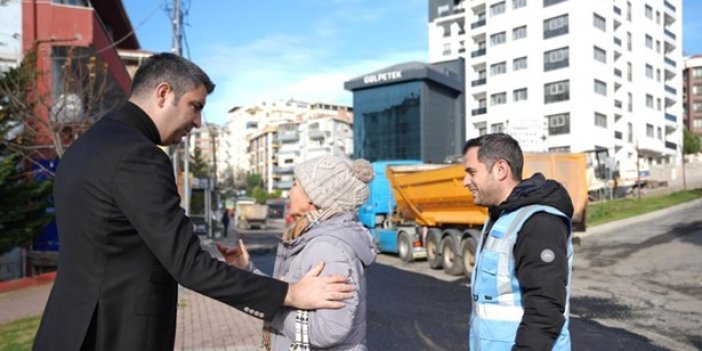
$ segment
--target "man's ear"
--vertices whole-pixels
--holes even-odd
[[[496,162],[494,166],[495,168],[495,175],[497,179],[501,181],[507,178],[511,178],[512,177],[511,173],[511,169],[508,163],[504,160],[501,159]]]
[[[160,108],[164,107],[168,96],[172,91],[170,84],[165,82],[162,82],[157,85],[156,90],[156,94],[157,104]]]

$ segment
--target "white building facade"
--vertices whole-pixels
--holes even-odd
[[[461,1],[429,0],[429,35],[430,61],[435,62],[450,60],[462,55],[466,61],[466,134],[468,138],[491,132],[505,131],[518,139],[524,150],[538,152],[559,151],[576,152],[604,148],[617,160],[622,168],[636,167],[637,154],[646,163],[681,163],[682,123],[682,0],[616,1],[537,0]]]
[[[351,155],[353,151],[353,138],[352,133],[353,113],[350,107],[332,104],[316,103],[312,104],[295,100],[277,102],[265,102],[249,106],[232,108],[228,121],[222,128],[219,140],[218,165],[220,179],[231,171],[235,177],[242,177],[251,172],[261,174],[266,190],[270,192],[277,190],[287,191],[292,185],[292,165],[314,157],[328,154],[339,155]]]

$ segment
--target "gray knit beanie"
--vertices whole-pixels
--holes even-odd
[[[294,166],[294,175],[305,192],[314,204],[321,209],[334,208],[343,211],[353,211],[362,205],[369,198],[369,189],[368,184],[374,177],[373,169],[370,163],[363,159],[352,161],[345,157],[326,155],[309,160]]]

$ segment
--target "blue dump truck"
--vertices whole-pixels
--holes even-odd
[[[452,275],[471,274],[475,261],[475,250],[483,224],[487,218],[487,209],[476,205],[469,190],[463,186],[464,170],[462,164],[427,164],[414,160],[373,162],[373,166],[376,176],[370,184],[370,196],[366,203],[358,209],[359,218],[365,227],[372,233],[378,251],[397,254],[405,263],[425,257],[430,267],[436,269],[443,268],[446,273]],[[575,211],[573,221],[576,228],[585,229],[585,211],[588,199],[586,176],[586,159],[583,153],[525,153],[524,177],[529,177],[536,172],[542,172],[546,177],[558,180],[566,187],[573,201]]]

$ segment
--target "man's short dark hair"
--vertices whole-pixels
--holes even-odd
[[[134,76],[132,81],[130,97],[135,96],[139,96],[156,88],[160,83],[165,82],[169,84],[175,93],[176,101],[185,93],[194,89],[200,85],[204,86],[209,95],[214,89],[216,85],[211,81],[209,77],[200,67],[188,60],[180,56],[170,53],[159,53],[146,59],[138,69]]]
[[[509,165],[513,175],[513,179],[518,181],[522,179],[523,161],[523,154],[519,143],[509,135],[502,133],[495,133],[493,134],[488,134],[466,141],[463,150],[464,157],[469,149],[474,147],[478,147],[478,160],[486,165],[487,169],[491,170],[495,162],[502,160],[506,161]]]

